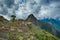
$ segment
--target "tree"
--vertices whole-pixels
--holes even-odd
[[[12,17],[12,18],[13,23],[16,17],[15,15],[10,16]]]

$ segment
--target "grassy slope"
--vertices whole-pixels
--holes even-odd
[[[45,23],[39,20],[32,14],[31,15],[30,14],[26,20],[27,21],[31,22],[35,25],[48,32],[54,35],[55,36],[60,38],[60,34],[59,36],[60,32],[60,31],[56,30],[53,25],[51,25],[47,23]]]
[[[58,38],[47,32],[43,30],[41,30],[41,29],[30,22],[18,21],[14,21],[16,22],[11,22],[4,24],[0,27],[0,40],[60,40]]]

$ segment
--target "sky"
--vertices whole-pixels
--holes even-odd
[[[4,16],[6,19],[10,20],[11,19],[11,15],[15,15],[16,17],[16,19],[25,19],[31,14],[33,14],[37,19],[50,18],[55,18],[53,19],[59,18],[60,20],[60,0],[0,0],[0,16]]]

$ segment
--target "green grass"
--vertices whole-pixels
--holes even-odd
[[[3,27],[3,26],[8,28],[5,28],[5,30],[0,33],[5,33],[5,35],[2,36],[7,36],[7,37],[9,40],[60,40],[56,37],[51,34],[47,32],[45,30],[40,29],[40,28],[29,22],[24,22],[24,21],[21,21],[21,23],[20,24],[17,23],[20,22],[20,21],[9,22],[1,27]],[[2,28],[2,30],[4,29]],[[7,31],[6,29],[8,29]],[[20,24],[22,24],[20,25]],[[8,31],[10,31],[8,32]],[[23,22],[24,22],[24,23]],[[11,29],[12,29],[12,30]],[[7,34],[7,35],[6,35]],[[3,38],[4,38],[4,37]]]
[[[30,27],[32,27],[31,30],[31,31],[35,33],[36,38],[40,40],[58,40],[58,38],[49,33],[44,30],[42,30],[38,27],[32,24],[27,25]]]

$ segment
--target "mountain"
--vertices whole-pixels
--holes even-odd
[[[0,27],[4,24],[8,22],[8,20],[7,20],[2,16],[0,16]]]
[[[50,24],[46,24],[46,23],[44,23],[36,19],[36,17],[34,17],[34,15],[32,14],[28,16],[28,18],[26,20],[22,20],[22,19],[16,20],[16,19],[13,21],[10,20],[10,21],[8,21],[6,19],[4,19],[4,17],[1,16],[0,19],[1,20],[0,23],[2,23],[2,24],[0,24],[0,40],[60,40],[56,35],[57,35],[56,33],[58,32],[50,26]],[[53,29],[51,30],[51,28]],[[54,34],[53,36],[52,34]],[[43,26],[45,26],[43,27]],[[53,33],[51,34],[51,33]],[[32,19],[31,19],[32,18]],[[45,28],[45,29],[44,29]],[[51,32],[52,31],[52,32]],[[55,33],[55,34],[54,34]],[[55,35],[55,36],[54,36]]]
[[[31,22],[36,25],[39,25],[41,22],[38,20],[36,18],[33,14],[30,14],[26,20],[27,21]]]
[[[58,37],[60,37],[59,33],[60,35],[60,31],[58,31],[53,27],[54,26],[48,23],[43,22],[37,19],[36,20],[36,16],[35,18],[33,14],[31,14],[31,16],[30,14],[26,20],[27,21],[31,22],[35,25],[48,32]]]
[[[10,21],[2,26],[1,25],[0,32],[0,40],[58,40],[60,39],[56,37],[49,33],[44,30],[41,29],[35,25],[31,22],[24,21],[20,20],[18,20],[13,22],[11,21]]]
[[[60,31],[60,20],[59,19],[55,19],[49,18],[51,19],[47,18],[43,18],[45,19],[40,20],[46,23],[48,23],[54,26],[55,28],[56,29]]]
[[[0,16],[0,22],[6,22],[9,21],[2,16]]]

